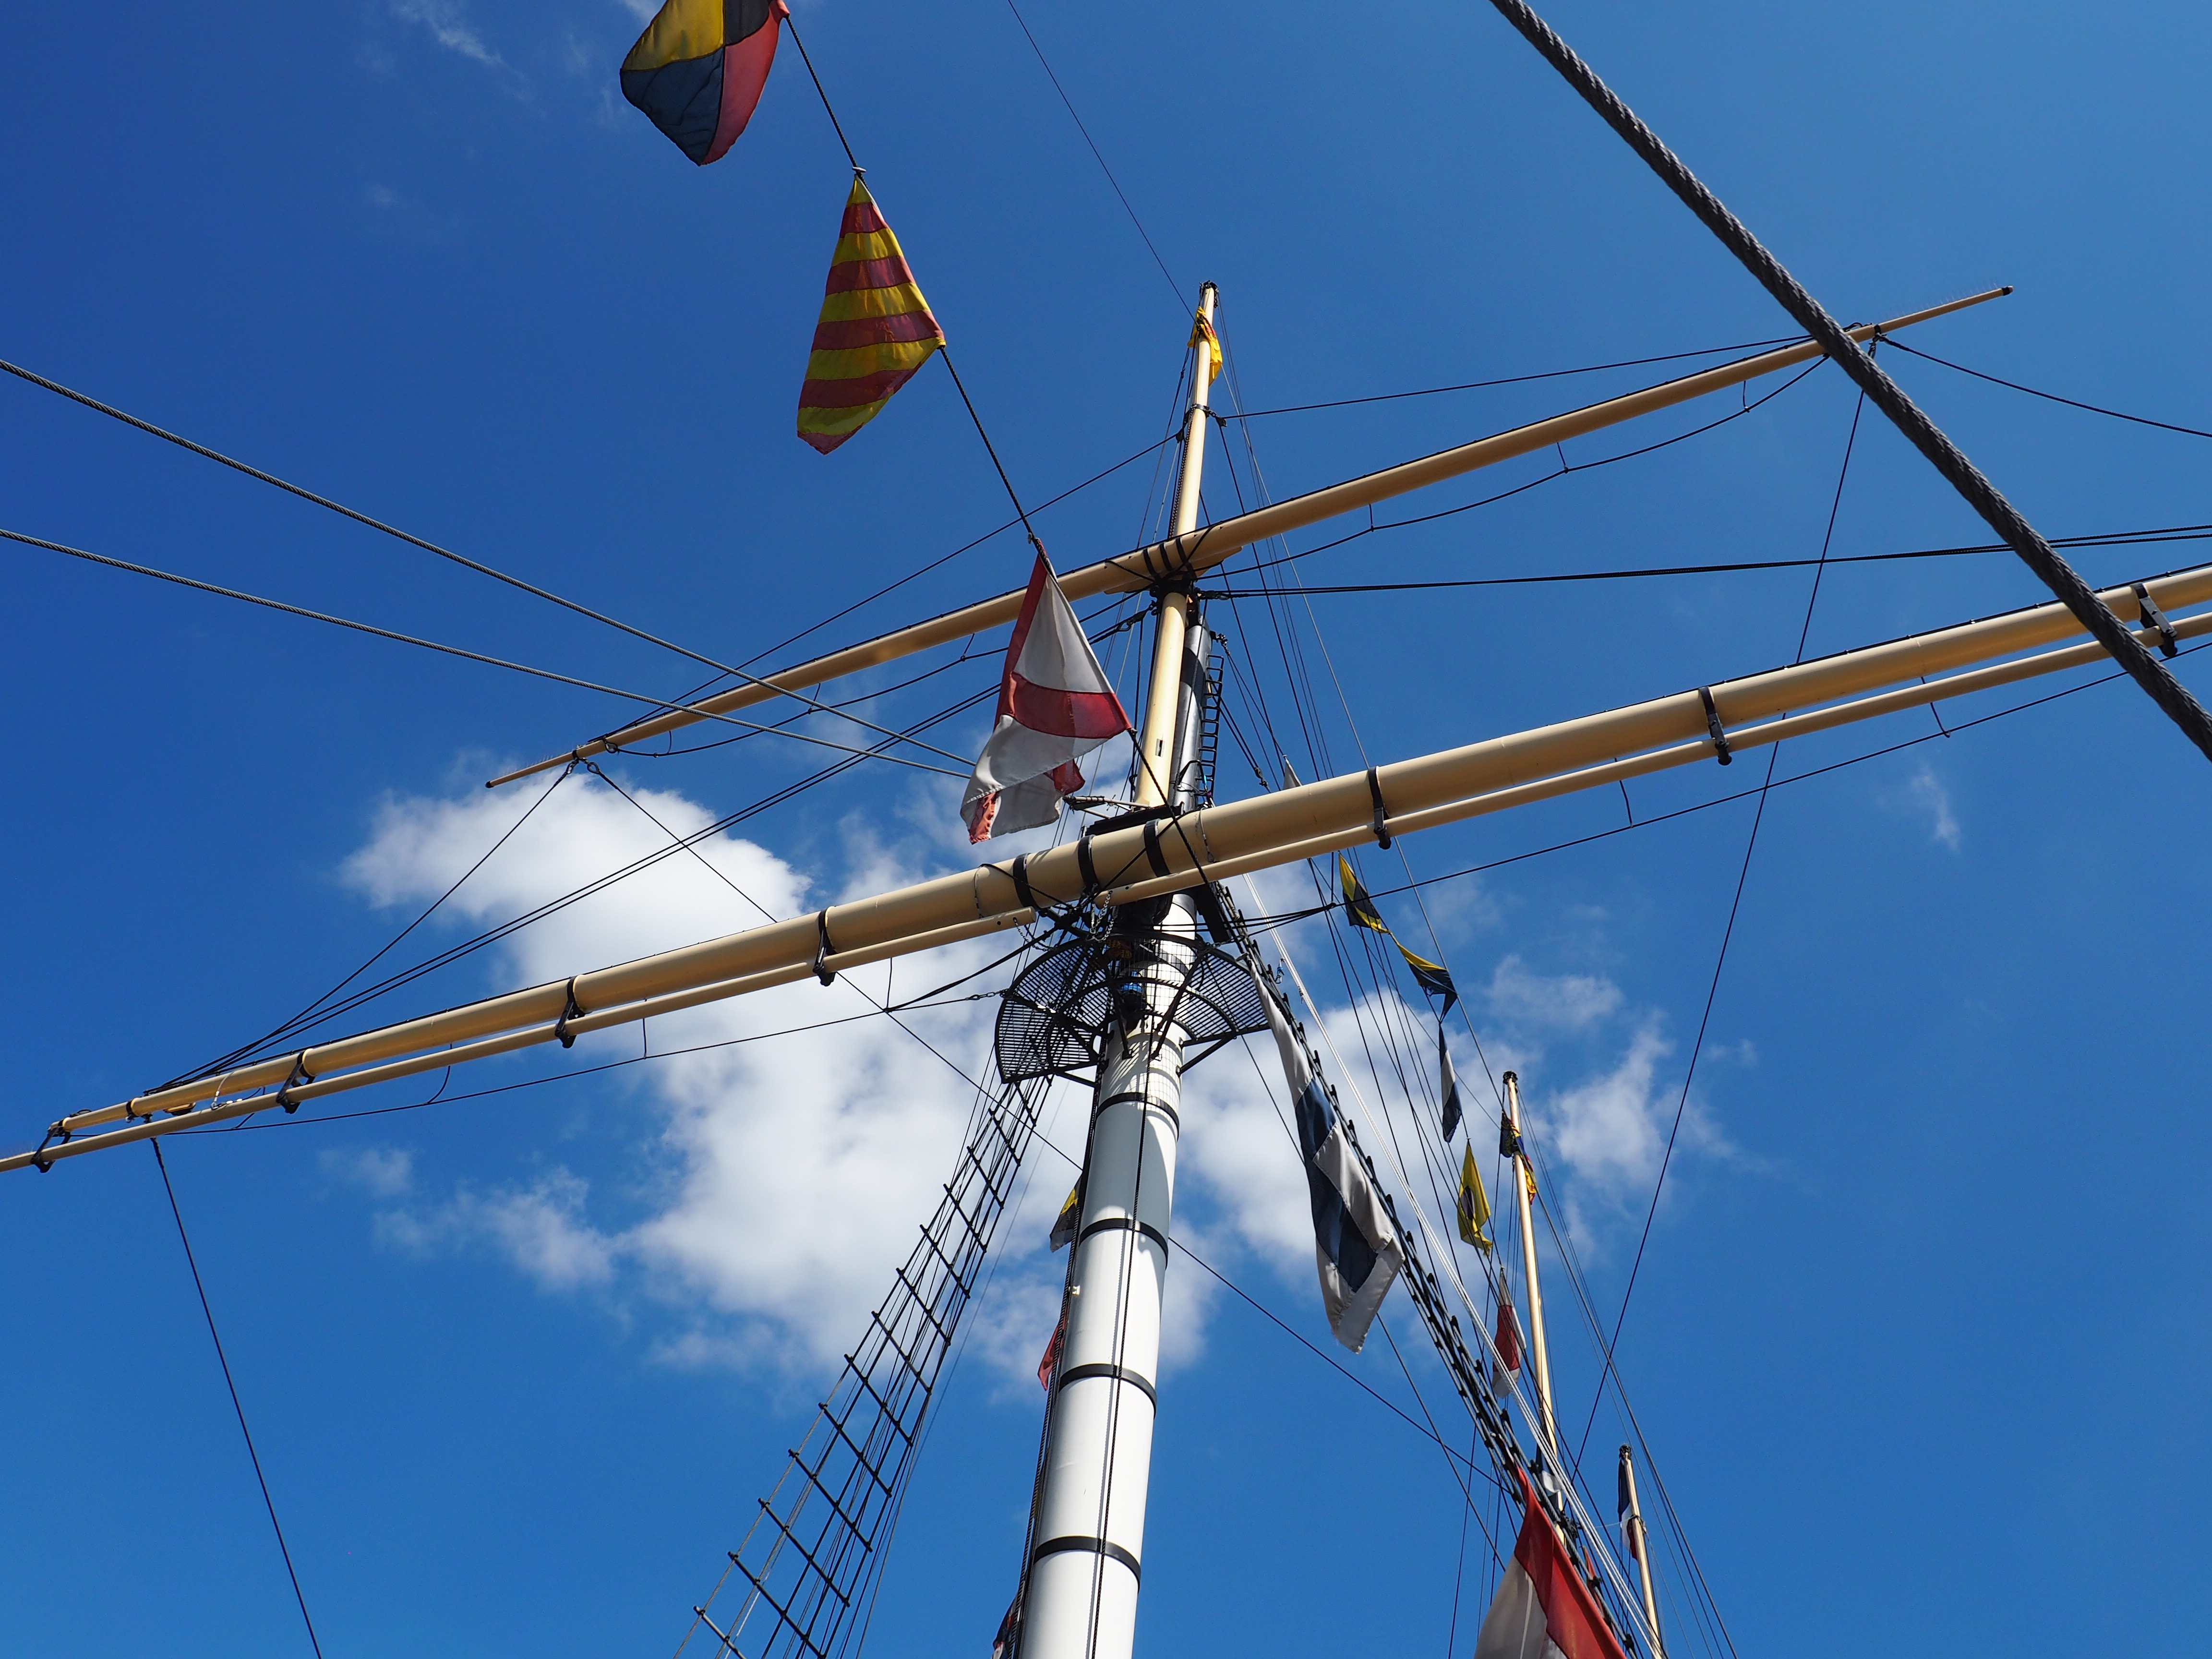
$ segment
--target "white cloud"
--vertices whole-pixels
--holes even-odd
[[[482,1251],[506,1261],[546,1293],[579,1296],[642,1322],[653,1360],[818,1378],[851,1347],[942,1195],[974,1103],[969,1085],[883,1018],[708,1048],[869,1011],[854,982],[880,994],[888,979],[902,996],[980,968],[1012,941],[982,941],[842,977],[826,991],[811,981],[654,1021],[648,1036],[659,1060],[631,1071],[629,1163],[589,1175],[542,1163],[506,1177],[440,1178],[435,1150],[358,1152],[325,1167],[376,1200],[378,1236],[408,1252]],[[941,835],[951,808],[915,818],[893,809],[846,829],[834,889],[754,842],[720,834],[538,921],[479,957],[486,990],[537,983],[810,909],[836,896],[876,891],[969,862],[969,848]],[[532,795],[496,791],[386,800],[344,876],[371,902],[410,911],[453,886],[505,831],[512,838],[446,902],[444,913],[473,928],[507,920],[668,845],[666,835],[603,783],[581,775],[565,781],[518,828]],[[1281,1287],[1273,1300],[1321,1330],[1308,1200],[1271,1042],[1225,1050],[1189,1075],[1185,1090],[1176,1231],[1233,1278],[1263,1265]],[[1577,1201],[1608,1218],[1650,1180],[1673,1103],[1657,1074],[1669,1047],[1647,1016],[1595,1075],[1559,1091],[1530,1084],[1531,1121]],[[1023,1398],[1056,1316],[1066,1258],[1048,1254],[1043,1242],[1073,1172],[1042,1146],[1033,1152],[970,1319],[970,1350],[1015,1401]],[[1354,1105],[1352,1084],[1373,1097],[1378,1079],[1324,1061],[1401,1204],[1429,1195],[1413,1125],[1434,1133],[1433,1025],[1389,992],[1325,1017],[1347,1064],[1364,1065],[1360,1023],[1409,1035],[1421,1063],[1402,1082],[1383,1066],[1381,1137]],[[1540,975],[1508,956],[1490,975],[1492,1066],[1527,1064],[1540,1036],[1595,1048],[1624,1009],[1620,988],[1600,975]],[[1169,1275],[1162,1359],[1171,1369],[1202,1354],[1219,1286],[1193,1263],[1178,1260]],[[950,1060],[984,1078],[995,1003],[986,1000],[905,1017]],[[1080,1152],[1085,1094],[1064,1085],[1052,1094],[1044,1134],[1069,1154]],[[674,792],[630,792],[677,835],[706,830],[710,812]],[[1294,870],[1266,881],[1253,905],[1279,912],[1311,902],[1310,881]],[[1492,1121],[1480,1065],[1461,1049],[1461,1086],[1474,1122]],[[639,1033],[629,1028],[581,1039],[576,1055],[636,1054]],[[1725,1150],[1692,1103],[1685,1146]],[[1413,1162],[1406,1191],[1382,1143],[1395,1139]],[[1285,944],[1329,925],[1325,919],[1285,930]]]
[[[379,1238],[404,1249],[424,1255],[451,1246],[489,1245],[544,1289],[562,1291],[606,1285],[612,1279],[621,1242],[602,1234],[583,1219],[587,1184],[565,1170],[556,1169],[528,1185],[506,1188],[483,1194],[465,1186],[444,1203],[422,1210],[404,1208],[380,1212],[376,1220]]]
[[[360,1188],[374,1198],[388,1200],[400,1196],[410,1189],[412,1182],[413,1154],[406,1150],[369,1147],[356,1149],[326,1148],[319,1154],[319,1164],[325,1173]]]
[[[684,1310],[699,1329],[668,1353],[807,1367],[835,1363],[910,1249],[958,1152],[973,1091],[887,1019],[866,1020],[673,1057],[648,1066],[640,1091],[651,1114],[638,1140],[653,1169],[619,1217],[587,1218],[587,1188],[565,1170],[495,1192],[457,1191],[447,1202],[392,1212],[384,1229],[392,1242],[423,1249],[490,1243],[550,1290],[619,1285]],[[539,983],[813,908],[808,878],[755,842],[717,834],[503,940],[488,972],[493,987]],[[446,909],[475,925],[501,921],[669,845],[668,836],[603,783],[582,776],[567,781],[447,902]],[[446,890],[524,813],[529,794],[473,791],[463,798],[387,799],[345,877],[374,902],[412,907]],[[652,1022],[655,1051],[692,1048],[867,1012],[855,981],[881,994],[884,969],[845,975],[826,991],[811,981]],[[989,1004],[903,1017],[950,1058],[972,1071],[984,1054]],[[981,965],[1000,947],[981,941],[904,964],[896,983],[904,994]],[[704,831],[710,815],[679,794],[632,789],[643,807],[679,836]],[[890,854],[863,846],[861,878],[871,885],[914,878]],[[639,1034],[629,1029],[580,1039],[578,1052],[633,1052]]]
[[[487,45],[451,0],[393,0],[392,11],[402,21],[422,25],[441,46],[484,66],[505,71],[510,67]]]
[[[383,184],[371,183],[364,186],[364,199],[372,206],[383,210],[393,210],[404,205],[404,199],[397,191]]]
[[[1930,840],[1956,853],[1962,842],[1962,826],[1954,811],[1948,788],[1927,762],[1923,761],[1894,800],[1894,810],[1927,820]]]
[[[1530,970],[1517,953],[1504,957],[1494,969],[1487,993],[1493,1015],[1510,1024],[1574,1030],[1590,1026],[1618,1012],[1623,999],[1620,987],[1603,975],[1545,975]]]

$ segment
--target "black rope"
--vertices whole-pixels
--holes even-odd
[[[1562,458],[1559,467],[1534,479],[1462,505],[1397,520],[1376,521],[1370,512],[1370,522],[1356,531],[1308,549],[1264,560],[1256,557],[1244,568],[1256,572],[1294,562],[1376,532],[1413,526],[1468,512],[1517,496],[1571,474],[1590,471],[1640,457],[1704,434],[1744,416],[1795,386],[1822,366],[1819,359],[1778,386],[1728,415],[1662,440],[1592,461],[1571,465]]]
[[[422,538],[166,429],[15,364],[0,360],[1,370],[372,529],[629,635],[738,678],[750,680],[752,677],[707,656]]]
[[[764,726],[714,712],[417,637],[5,529],[0,527],[0,538],[74,558],[443,654],[644,704],[664,713],[681,713],[761,732],[771,732],[812,744],[963,779],[969,775],[872,750],[866,750],[778,726]],[[896,741],[915,742],[920,747],[952,759],[961,758],[903,734],[885,730],[847,712],[823,707],[821,712],[835,713]]]
[[[948,344],[940,335],[937,355],[942,359],[1012,505],[1027,538],[1041,556],[1045,547],[1038,537],[952,361]],[[790,32],[822,105],[856,179],[865,176],[866,169],[861,167],[800,38],[787,11],[782,26]]]
[[[2212,715],[2097,598],[2072,567],[1742,223],[1523,0],[1490,0],[1493,6],[1631,147],[1815,342],[1850,374],[1873,403],[2069,610],[2203,754],[2212,760]]]
[[[1184,289],[1175,279],[1072,102],[1013,0],[1006,0],[1009,9],[1074,124],[1164,278],[1168,281],[1179,307],[1184,303]]]
[[[1229,418],[1248,421],[1270,416],[1529,383],[1741,351],[1768,349],[1794,343],[1790,338],[1776,338],[1489,380],[1249,411],[1239,411]]]
[[[313,1652],[321,1659],[320,1647],[227,1358],[158,1139],[147,1142],[154,1153],[202,1309],[273,1530]]]
[[[357,968],[283,1024],[254,1041],[200,1067],[196,1076],[213,1073],[264,1045],[273,1042],[311,1019],[318,1010],[386,955],[438,910],[519,831],[568,776],[573,769],[564,768],[556,775],[551,783],[468,869],[412,921]]]
[[[927,562],[816,623],[746,659],[746,666],[757,663],[900,588],[1023,523],[1019,518],[1003,523],[957,548]],[[1033,511],[1040,514],[1178,440],[1179,434],[1171,433],[1042,502]],[[687,696],[705,689],[703,685]]]
[[[1365,584],[1300,585],[1301,596],[1340,595],[1684,576],[1952,557],[2009,552],[2002,543],[1912,550],[1856,556],[1741,562],[1487,578]],[[2112,535],[2053,538],[2053,546],[2094,547],[2212,539],[2212,526],[2186,526],[2156,531],[2117,532]],[[1211,599],[1268,598],[1273,590],[1206,587],[1199,591],[1199,597]]]
[[[793,44],[799,50],[804,64],[848,162],[856,175],[864,173],[865,170],[858,163],[853,150],[795,27],[795,21],[789,11],[785,10],[781,25],[791,35]]]
[[[2042,399],[2126,422],[2188,435],[2212,439],[2212,432],[2137,416],[2054,394],[1955,363],[1893,339],[1888,342],[1896,349],[1960,373]]]

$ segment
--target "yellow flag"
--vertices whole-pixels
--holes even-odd
[[[1194,327],[1187,345],[1195,349],[1203,342],[1207,348],[1208,365],[1206,376],[1209,381],[1219,376],[1223,368],[1223,352],[1217,335],[1211,322],[1201,311],[1194,314]]]
[[[1470,1146],[1463,1147],[1462,1170],[1456,1206],[1459,1234],[1463,1241],[1487,1252],[1493,1247],[1485,1232],[1492,1216],[1491,1206]]]

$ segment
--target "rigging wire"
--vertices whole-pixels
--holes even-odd
[[[564,768],[514,822],[501,833],[490,848],[410,923],[355,969],[287,1020],[240,1052],[248,1052],[279,1038],[289,1030],[295,1029],[398,945],[439,909],[507,843],[564,782],[574,768]],[[221,1067],[231,1056],[216,1060],[200,1069],[202,1076]]]
[[[202,1310],[256,1478],[312,1648],[319,1659],[322,1652],[235,1384],[158,1139],[149,1140]]]
[[[1299,585],[1304,596],[1359,594],[1682,576],[1945,558],[2010,551],[2001,544],[1913,550],[1818,559],[1784,559],[1484,578],[1361,584]],[[2157,532],[2125,532],[2112,535],[2053,538],[2053,545],[2103,547],[2212,539],[2212,525],[2177,526]],[[1201,590],[1199,597],[1229,599],[1259,597],[1264,589],[1209,588]]]
[[[361,990],[317,1013],[309,1025],[324,1024],[513,934],[522,928],[592,896],[677,853],[680,848],[664,847],[454,945]],[[858,766],[858,757],[836,762],[731,812],[698,830],[691,839],[703,840],[729,830]],[[994,686],[973,695],[918,724],[916,729],[926,729],[997,696]],[[210,1071],[238,1063],[255,1053],[251,1047],[234,1052]],[[294,1036],[307,1027],[294,1025],[276,1034],[280,1037]],[[170,1081],[179,1082],[206,1073],[194,1071]]]
[[[711,711],[401,633],[2,528],[0,538],[62,554],[74,558],[390,641],[553,682],[646,704],[662,712],[682,713],[744,728],[750,732],[772,733],[866,758],[880,758],[914,769],[963,779],[967,775],[883,752],[881,747],[866,750],[778,726],[764,726]],[[817,704],[817,711],[833,713],[897,741],[915,742],[911,737],[878,726],[849,712]],[[918,746],[955,761],[963,758],[928,744],[916,743]]]
[[[1562,447],[1559,468],[1525,483],[1459,506],[1395,520],[1374,520],[1370,515],[1370,524],[1348,534],[1248,568],[1288,564],[1379,532],[1406,528],[1454,516],[1519,495],[1574,473],[1592,471],[1633,459],[1696,438],[1744,416],[1789,391],[1824,366],[1826,359],[1817,359],[1783,383],[1732,412],[1680,434],[1593,461],[1577,464],[1566,462]]]
[[[346,518],[631,636],[715,669],[719,677],[732,677],[757,685],[767,684],[741,667],[737,668],[433,543],[143,420],[13,363],[0,360],[0,369],[26,380]],[[61,551],[76,551],[19,535],[14,538]],[[803,691],[779,690],[780,694],[804,702],[813,702]],[[617,693],[665,708],[673,705],[627,693]],[[109,561],[149,575],[161,574]],[[843,716],[866,726],[870,723],[848,714]]]
[[[2199,438],[2212,438],[2212,432],[2134,415],[2051,393],[1956,363],[1886,336],[1884,339],[1896,349],[1954,371],[2045,400],[2126,422]]]
[[[1072,102],[1014,0],[1006,0],[1007,6],[1060,100],[1164,279],[1168,281],[1179,308],[1185,301],[1184,290],[1172,275],[1135,210]]]
[[[1650,1203],[1606,1352],[1617,1347],[1666,1182],[1730,945],[1783,744],[1771,744],[1765,775],[1759,789],[1751,827],[1697,1032]],[[1857,397],[1824,532],[1820,558],[1808,596],[1794,662],[1802,661],[1866,402],[1863,390]],[[1587,1443],[1605,1389],[1601,1376],[1577,1450],[1577,1460]]]
[[[845,617],[1021,524],[1019,518],[1004,522],[964,544],[935,558],[816,623],[745,659],[743,665],[750,666]],[[1032,512],[1039,514],[1175,441],[1176,434],[1171,433],[1041,503]],[[709,681],[689,695],[694,696],[714,682]]]
[[[1046,552],[953,362],[949,344],[940,331],[936,355],[942,360],[1030,544],[1042,557]],[[791,33],[794,45],[798,46],[811,81],[858,183],[866,172],[860,164],[822,82],[804,47],[787,8],[782,14],[784,27]],[[725,673],[739,672],[724,668]]]
[[[1235,418],[1253,421],[1274,416],[1331,409],[1522,384],[1747,350],[1759,350],[1795,343],[1803,337],[1784,337],[1551,371],[1283,407],[1239,412]]]
[[[659,848],[453,945],[317,1013],[308,1025],[323,1024],[456,961],[676,854],[682,848]],[[705,841],[855,768],[860,757],[835,763],[721,817],[686,838],[691,842]],[[295,1019],[254,1044],[234,1051],[212,1065],[170,1080],[178,1083],[234,1065],[254,1054],[256,1049],[307,1028]],[[915,723],[909,730],[927,730],[997,696],[995,684],[978,691]],[[1124,599],[1095,609],[1085,620],[1090,624],[1127,602]],[[1129,624],[1127,617],[1093,636],[1102,640]]]
[[[146,421],[11,362],[0,359],[0,370],[376,531],[642,641],[715,667],[723,667],[713,659],[544,588],[435,544]]]

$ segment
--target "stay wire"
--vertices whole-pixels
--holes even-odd
[[[1176,282],[1060,82],[1014,0],[1006,0],[1010,10],[1055,91],[1164,279],[1168,281],[1179,309],[1185,302],[1185,293],[1181,284]]]
[[[313,1650],[319,1659],[322,1651],[227,1358],[158,1139],[147,1142],[154,1154],[202,1310],[257,1480]]]
[[[1309,596],[1358,594],[1669,577],[1954,557],[2010,551],[2002,544],[1910,550],[1818,559],[1767,560],[1486,578],[1364,584],[1301,585],[1300,593]],[[2212,539],[2212,525],[2195,525],[2052,539],[2053,546],[2083,547],[2120,546]],[[1197,592],[1200,599],[1234,599],[1261,596],[1265,589],[1203,588]]]
[[[1023,521],[1018,518],[1003,522],[978,537],[929,562],[745,659],[744,666],[750,666],[919,579],[1012,528],[1019,527]],[[1174,442],[1176,435],[1171,433],[1039,504],[1032,512],[1041,514]],[[686,695],[696,696],[704,685]]]
[[[751,674],[435,544],[254,467],[4,360],[0,360],[2,370],[349,520],[635,638],[715,669],[718,673],[757,684],[765,684]],[[56,544],[15,536],[18,539],[68,552]],[[657,699],[635,698],[635,694],[617,693],[667,708]],[[782,692],[800,701],[810,701],[802,692]]]
[[[1895,349],[1963,374],[2045,400],[2123,421],[2183,434],[2212,439],[2212,432],[2137,416],[2055,394],[1955,363],[1886,336],[1881,337]]]
[[[1044,549],[952,361],[949,345],[940,336],[937,355],[942,359],[1031,545],[1042,556]],[[858,163],[856,155],[787,11],[782,26],[790,32],[822,105],[856,179],[863,178],[866,170]]]
[[[528,676],[643,704],[663,713],[683,713],[760,732],[769,732],[822,747],[963,779],[966,775],[872,750],[866,750],[781,726],[768,726],[699,708],[564,674],[374,626],[0,527],[0,538],[330,625]],[[912,738],[876,726],[848,712],[816,705],[818,712],[832,713],[896,741],[916,742]],[[952,760],[961,757],[919,742],[915,745]]]
[[[1768,762],[1701,1016],[1653,1192],[1607,1352],[1617,1347],[1671,1164],[1723,975],[1783,744],[1770,744]],[[1794,662],[1802,661],[1862,419],[1867,399],[1863,390],[1856,400],[1824,532],[1820,561],[1808,596]],[[1605,1379],[1601,1377],[1577,1452],[1578,1464],[1603,1397]]]
[[[682,850],[672,847],[655,850],[447,948],[317,1012],[311,1024],[320,1024],[376,1000],[594,895]],[[726,814],[697,831],[691,840],[702,840],[735,827],[859,766],[860,757],[840,760]],[[974,694],[917,724],[916,729],[925,729],[996,696],[998,689],[993,686]],[[173,1079],[161,1088],[203,1074],[195,1073]]]
[[[1240,411],[1233,418],[1247,421],[1292,413],[1305,412],[1529,383],[1746,350],[1760,350],[1792,343],[1800,337],[1785,337],[1527,374],[1249,411]]]
[[[294,1016],[257,1039],[198,1067],[200,1076],[217,1072],[252,1052],[279,1039],[312,1018],[317,1011],[401,943],[434,915],[516,834],[566,780],[573,769],[564,767],[530,806],[499,836],[491,846],[440,896],[368,959]]]

